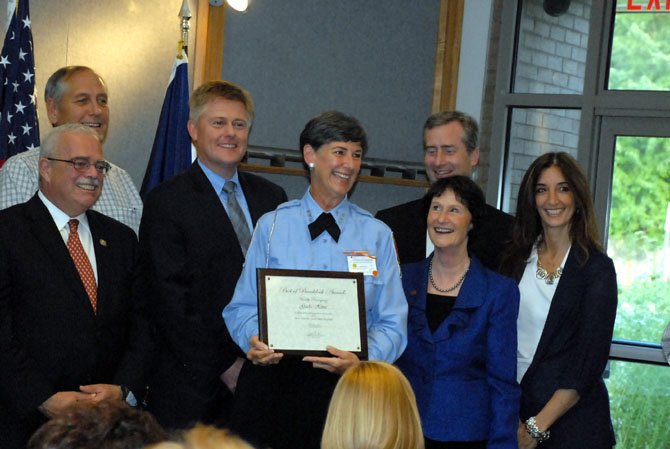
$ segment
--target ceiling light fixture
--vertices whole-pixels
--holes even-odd
[[[244,12],[248,9],[249,0],[226,0],[229,6],[237,11]]]

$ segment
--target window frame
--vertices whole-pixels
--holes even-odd
[[[627,122],[624,129],[639,130],[644,136],[667,137],[670,133],[666,128],[664,135],[660,127],[652,131],[639,125],[644,121],[670,118],[670,92],[609,90],[605,89],[612,41],[616,2],[609,0],[592,0],[589,23],[589,33],[587,47],[587,61],[595,61],[585,68],[583,94],[550,94],[514,93],[512,89],[514,80],[516,63],[516,49],[519,37],[518,31],[523,0],[501,3],[501,26],[495,82],[496,88],[492,110],[491,139],[490,161],[486,194],[488,202],[499,207],[503,204],[507,153],[509,145],[510,124],[513,108],[547,108],[576,109],[581,111],[578,147],[578,161],[586,171],[594,197],[599,230],[603,236],[607,235],[612,178],[615,137],[606,143],[603,138],[608,133],[612,134],[611,127]],[[610,359],[669,366],[661,352],[660,337],[658,342],[640,342],[625,340],[614,340],[611,347]]]

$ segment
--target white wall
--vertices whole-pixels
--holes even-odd
[[[106,157],[127,170],[139,187],[143,178],[167,84],[180,37],[180,19],[177,17],[183,0],[124,0],[102,1],[80,0],[31,0],[30,6],[36,69],[36,85],[41,135],[50,129],[43,100],[44,86],[49,76],[60,67],[67,65],[84,65],[92,67],[106,80],[110,95],[110,129],[105,146]],[[0,23],[5,23],[8,0],[0,0]],[[195,2],[191,1],[193,18],[191,22],[191,42],[195,35]]]
[[[489,26],[491,18],[492,0],[467,0],[465,4],[462,33],[458,81],[458,88],[456,104],[456,109],[470,114],[481,123],[482,102],[484,97],[487,53],[489,38]]]

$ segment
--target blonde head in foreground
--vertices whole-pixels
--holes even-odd
[[[215,427],[199,424],[191,429],[184,432],[178,442],[165,442],[150,446],[146,449],[255,449],[239,437],[231,433],[229,430],[221,429]]]
[[[339,381],[331,399],[322,439],[321,449],[424,449],[424,443],[420,420],[413,391],[405,376],[394,366],[384,362],[366,361],[353,366],[344,373]]]

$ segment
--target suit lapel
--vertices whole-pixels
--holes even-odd
[[[53,261],[54,266],[61,271],[64,281],[71,289],[73,293],[83,304],[87,305],[91,313],[93,313],[88,296],[86,292],[83,284],[65,243],[48,210],[36,194],[29,200],[27,212],[33,236],[40,244],[49,258]]]
[[[248,174],[238,171],[238,175],[243,192],[248,206],[252,221],[252,228],[255,228],[255,225],[259,218],[263,215],[265,208],[261,207],[265,202],[263,192],[258,191],[258,185],[250,181]]]
[[[405,292],[408,299],[414,307],[410,307],[409,311],[410,315],[408,318],[413,324],[420,339],[433,343],[433,335],[428,324],[426,312],[427,302],[427,286],[429,259],[425,259],[421,264],[421,269],[415,272],[417,277],[413,279],[415,285]]]
[[[486,289],[485,282],[479,263],[473,258],[471,268],[462,286],[453,308],[449,315],[438,327],[433,334],[428,324],[426,312],[429,259],[425,259],[418,274],[420,279],[415,279],[416,283],[415,288],[407,293],[409,300],[414,302],[416,307],[410,318],[416,326],[420,338],[431,343],[445,340],[451,337],[454,332],[467,326],[474,309],[482,305],[484,290]]]
[[[98,217],[94,214],[87,212],[87,217],[92,237],[97,269],[98,282],[97,283],[97,316],[99,316],[107,311],[108,305],[106,301],[108,294],[105,286],[112,286],[114,281],[110,281],[111,278],[108,247],[109,243],[104,232],[102,232]]]
[[[193,189],[197,194],[195,200],[200,203],[196,209],[201,213],[210,212],[212,216],[209,222],[209,233],[216,239],[223,241],[233,241],[241,254],[242,250],[232,224],[218,195],[215,191],[210,182],[196,161],[189,170],[188,174],[192,183]]]
[[[459,294],[452,310],[449,315],[436,331],[434,335],[435,342],[447,339],[455,332],[460,329],[467,327],[472,315],[472,310],[481,306],[482,304],[486,287],[484,277],[478,261],[472,258],[470,269],[460,289]]]

